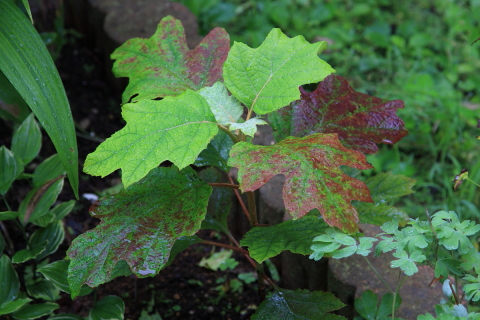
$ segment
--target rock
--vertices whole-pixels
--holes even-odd
[[[196,18],[184,5],[176,2],[153,0],[139,0],[135,1],[127,0],[90,0],[91,6],[95,9],[105,13],[105,19],[103,25],[104,30],[109,37],[118,44],[122,44],[127,40],[135,37],[148,38],[153,35],[160,20],[166,16],[170,15],[182,21],[186,34],[187,41],[190,48],[194,47],[200,42],[201,38],[198,34],[198,28]]]
[[[347,258],[339,259],[329,259],[329,270],[330,274],[328,287],[330,291],[340,298],[343,302],[351,304],[355,298],[360,297],[363,292],[367,290],[371,290],[378,295],[381,296],[389,291],[381,281],[375,274],[363,257],[359,255],[354,255]],[[443,298],[442,285],[437,281],[430,285],[434,277],[433,270],[428,266],[419,266],[419,272],[406,278],[399,293],[402,299],[402,304],[395,314],[395,316],[403,319],[416,319],[418,315],[427,313],[428,312],[435,316],[434,306],[439,303],[441,298]],[[399,280],[399,268],[390,268],[390,262],[395,259],[390,253],[383,254],[379,257],[373,257],[373,253],[367,257],[370,262],[394,291]],[[378,226],[362,224],[360,227],[366,236],[372,237],[382,231]],[[352,314],[352,310],[342,310],[346,314],[341,314],[351,319]],[[400,281],[405,276],[402,271],[400,275]],[[345,290],[345,288],[356,288],[356,290]]]

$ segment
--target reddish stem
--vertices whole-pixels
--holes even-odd
[[[238,247],[232,246],[225,244],[217,242],[205,240],[202,240],[200,243],[208,245],[212,245],[222,247],[233,250],[237,251],[245,255],[248,255],[248,251]]]
[[[249,212],[244,203],[237,189],[234,189],[234,192],[240,204],[245,215],[250,222],[250,216]],[[232,185],[235,185],[232,178],[228,175],[229,180]]]
[[[234,189],[238,189],[239,187],[239,185],[232,184],[226,183],[209,183],[210,186],[215,187],[222,187]]]

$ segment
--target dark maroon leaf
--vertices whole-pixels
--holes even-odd
[[[365,153],[373,154],[378,151],[377,143],[394,144],[407,134],[403,121],[396,116],[396,111],[404,106],[403,101],[399,100],[389,101],[354,91],[344,78],[334,75],[329,75],[324,81],[320,82],[316,90],[312,92],[307,92],[301,88],[301,99],[269,115],[269,119],[275,131],[275,137],[278,142],[288,136],[302,137],[315,133],[337,133],[341,141],[347,147]]]

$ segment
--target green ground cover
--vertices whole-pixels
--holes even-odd
[[[480,134],[476,123],[480,116],[480,43],[472,44],[480,35],[480,0],[460,1],[431,1],[347,0],[341,1],[295,0],[234,1],[207,0],[203,1],[181,0],[198,18],[202,34],[207,34],[213,27],[219,26],[227,29],[233,41],[240,41],[254,47],[258,46],[272,27],[279,27],[289,36],[304,35],[308,41],[327,40],[331,45],[321,57],[336,68],[337,74],[348,78],[356,90],[387,99],[402,99],[405,103],[405,108],[397,113],[405,122],[410,134],[394,146],[383,146],[381,152],[368,158],[378,172],[390,171],[417,179],[416,192],[403,203],[404,209],[412,216],[424,215],[426,205],[431,212],[441,209],[457,211],[461,219],[480,219],[480,194],[473,184],[463,186],[457,191],[452,190],[452,181],[462,168],[467,168],[471,179],[480,182],[479,141],[474,138]]]

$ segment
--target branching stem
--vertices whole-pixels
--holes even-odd
[[[222,247],[236,251],[237,251],[245,255],[246,253],[248,256],[248,251],[238,247],[225,244],[217,242],[205,240],[202,240],[200,243],[207,245],[210,245]]]
[[[249,212],[244,203],[240,195],[240,194],[237,189],[234,189],[234,192],[245,215],[250,222],[250,216]],[[229,180],[232,185],[234,185],[233,179],[232,179],[230,175],[228,175]]]
[[[228,134],[234,143],[235,144],[239,142],[240,141],[236,135],[227,128],[224,126],[217,123],[217,127],[221,130]]]
[[[222,187],[234,189],[239,189],[239,185],[232,184],[226,183],[209,183],[210,186],[215,187]]]

